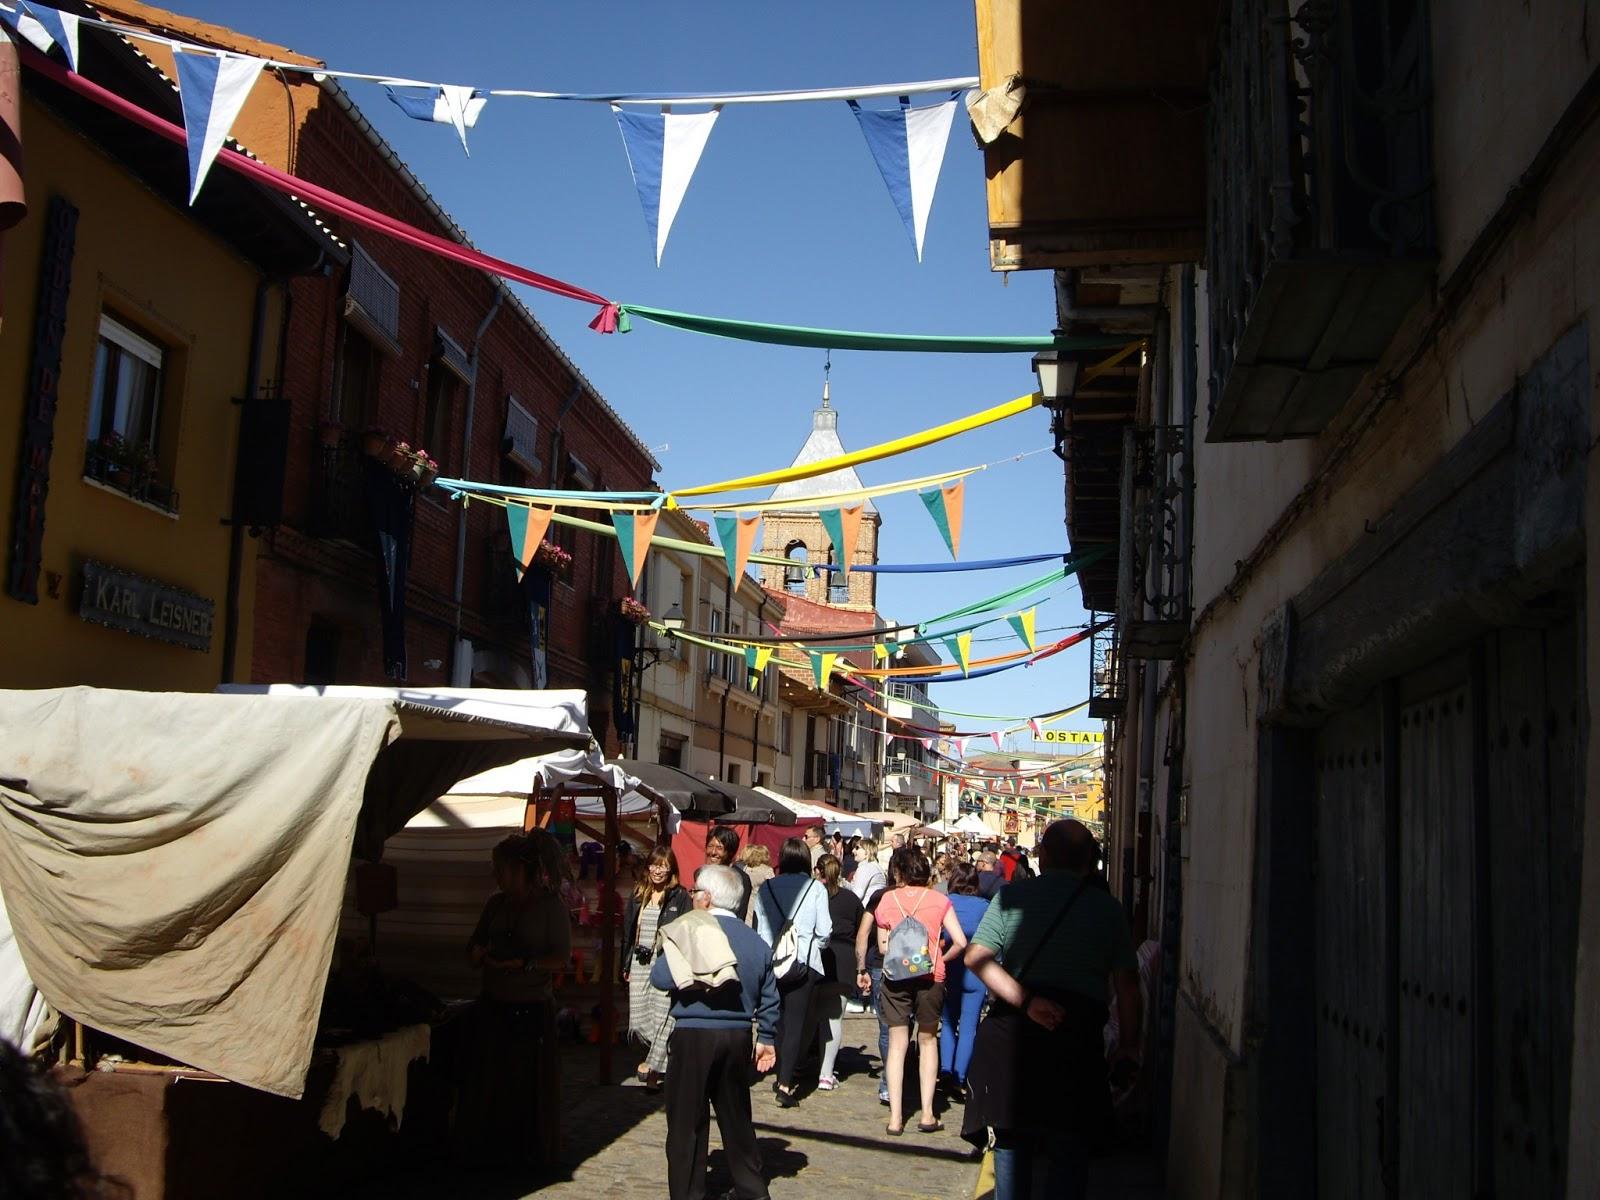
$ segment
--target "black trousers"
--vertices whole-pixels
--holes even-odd
[[[709,1135],[709,1106],[715,1106],[719,1130],[736,1195],[742,1200],[763,1200],[768,1194],[753,1126],[750,1095],[753,1043],[748,1027],[724,1031],[677,1027],[670,1038],[670,1066],[665,1083],[666,1143],[670,1200],[705,1200]]]
[[[777,1082],[786,1088],[793,1085],[808,1043],[807,1026],[812,994],[821,977],[807,967],[796,981],[779,984],[780,1002],[780,1014],[777,1026]]]

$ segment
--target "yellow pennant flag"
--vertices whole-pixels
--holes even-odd
[[[943,639],[946,647],[957,661],[964,676],[969,670],[970,649],[973,635],[969,631]]]
[[[1036,649],[1036,635],[1035,631],[1036,617],[1036,608],[1031,608],[1007,618],[1008,623],[1030,652]]]

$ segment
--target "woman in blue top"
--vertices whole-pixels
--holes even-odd
[[[810,851],[802,839],[788,838],[780,849],[776,877],[761,885],[754,900],[757,934],[776,951],[786,929],[794,931],[795,952],[792,966],[779,974],[780,963],[775,963],[781,1007],[778,1025],[778,1068],[775,1089],[778,1105],[787,1108],[799,1104],[795,1079],[803,1052],[808,1012],[814,988],[822,977],[822,952],[833,932],[826,888],[813,877]]]
[[[940,1071],[947,1090],[952,1096],[964,1098],[966,1081],[980,1015],[988,990],[975,973],[967,971],[959,958],[948,963],[942,1028],[940,1034]],[[949,879],[949,898],[960,926],[970,942],[990,902],[978,895],[978,872],[971,864],[958,862],[953,865]]]

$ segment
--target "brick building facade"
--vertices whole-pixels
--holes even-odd
[[[380,627],[379,572],[365,490],[364,432],[375,428],[432,454],[442,474],[517,485],[635,489],[649,487],[657,463],[639,440],[505,284],[469,268],[358,229],[339,229],[351,248],[351,266],[329,276],[295,281],[277,378],[289,429],[282,522],[258,537],[256,626],[250,676],[255,681],[389,683]],[[452,503],[434,488],[416,494],[405,608],[406,681],[413,683],[587,689],[592,725],[609,747],[614,651],[610,614],[629,585],[614,542],[595,534],[554,527],[550,536],[573,555],[572,567],[537,596],[516,583],[500,508]],[[429,231],[466,245],[468,240],[337,84],[287,72],[280,79],[263,76],[233,129],[239,141],[264,161]],[[311,64],[291,51],[142,4],[105,5],[117,18],[240,52]],[[542,616],[540,646],[530,645],[530,606]]]

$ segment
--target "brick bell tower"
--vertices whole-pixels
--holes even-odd
[[[761,554],[789,559],[790,567],[761,566],[763,585],[825,605],[865,612],[875,611],[876,574],[821,572],[814,577],[809,565],[835,562],[834,547],[811,498],[859,489],[864,486],[853,468],[847,468],[778,486],[770,499],[794,504],[765,512]],[[814,463],[846,453],[837,433],[838,411],[831,407],[829,382],[825,374],[821,405],[813,411],[812,430],[792,463],[796,466]],[[881,514],[866,499],[856,545],[849,560],[853,564],[877,564]]]

